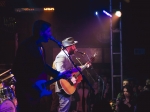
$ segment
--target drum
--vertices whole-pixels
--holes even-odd
[[[13,89],[10,87],[3,87],[5,88],[1,88],[0,91],[0,98],[5,99],[10,99],[11,100],[15,97]]]
[[[5,100],[5,102],[4,100],[2,104],[0,104],[0,112],[16,112],[16,108],[14,104],[11,100]]]

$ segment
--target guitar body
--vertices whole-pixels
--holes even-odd
[[[82,79],[82,77],[80,74],[77,78],[76,83],[75,84],[71,84],[70,81],[69,81],[65,79],[60,79],[60,81],[59,81],[62,88],[68,95],[70,95],[74,93],[77,87],[78,83],[80,83]],[[74,75],[73,73],[72,75]]]
[[[60,79],[59,81],[60,85],[62,88],[66,93],[66,94],[70,95],[74,93],[77,87],[78,83],[80,83],[82,79],[82,75],[79,73],[77,69],[72,69],[73,73],[72,72],[72,77],[75,77],[76,78],[76,82],[74,85],[70,80],[69,78],[69,80],[65,79]],[[90,58],[90,62],[94,61],[96,55],[97,55],[95,52],[94,57],[92,57]]]

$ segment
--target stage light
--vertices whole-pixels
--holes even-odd
[[[46,11],[51,12],[55,10],[53,7],[49,7],[51,8],[15,8],[15,12],[33,12],[40,11],[38,12],[42,11]]]
[[[54,8],[44,8],[44,11],[54,11]]]
[[[104,12],[107,16],[112,17],[112,15],[106,11],[104,10],[103,9],[103,14]]]
[[[96,10],[95,15],[98,15],[98,12]]]
[[[120,11],[116,11],[115,14],[117,17],[121,17],[122,13]]]

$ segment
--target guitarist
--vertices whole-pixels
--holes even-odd
[[[73,55],[77,49],[76,50],[76,46],[75,44],[79,42],[75,41],[74,41],[73,37],[69,37],[67,38],[62,41],[62,45],[66,48],[65,50],[61,50],[56,57],[54,63],[55,67],[57,71],[61,72],[75,68],[74,67],[74,66],[70,60],[69,57],[71,58],[71,55]],[[71,101],[71,95],[66,94],[66,93],[62,88],[59,82],[60,81],[56,82],[55,88],[55,92],[58,94],[59,98],[59,104],[58,111],[61,112],[68,112],[70,107]],[[89,67],[89,64],[86,63],[85,65],[78,67],[81,71],[86,68]],[[76,78],[75,77],[71,77],[71,79],[70,79],[73,84],[77,83],[76,82]]]
[[[52,68],[52,67],[47,64],[46,64],[44,48],[42,45],[43,42],[46,43],[52,38],[52,35],[51,24],[45,21],[41,20],[36,20],[33,25],[33,29],[32,36],[23,41],[19,46],[17,50],[15,59],[13,65],[12,72],[14,75],[17,81],[16,82],[16,95],[18,102],[18,107],[17,112],[47,112],[43,109],[45,108],[42,108],[45,102],[41,102],[41,99],[39,93],[35,88],[37,88],[34,83],[40,80],[47,80],[47,74],[51,74],[51,76],[55,78],[55,77],[58,78],[61,76],[65,76],[63,75],[67,72],[61,73],[53,69]]]

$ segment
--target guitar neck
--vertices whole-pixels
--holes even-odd
[[[45,81],[45,86],[47,86],[61,79],[63,77],[61,75],[53,79],[46,82]]]

